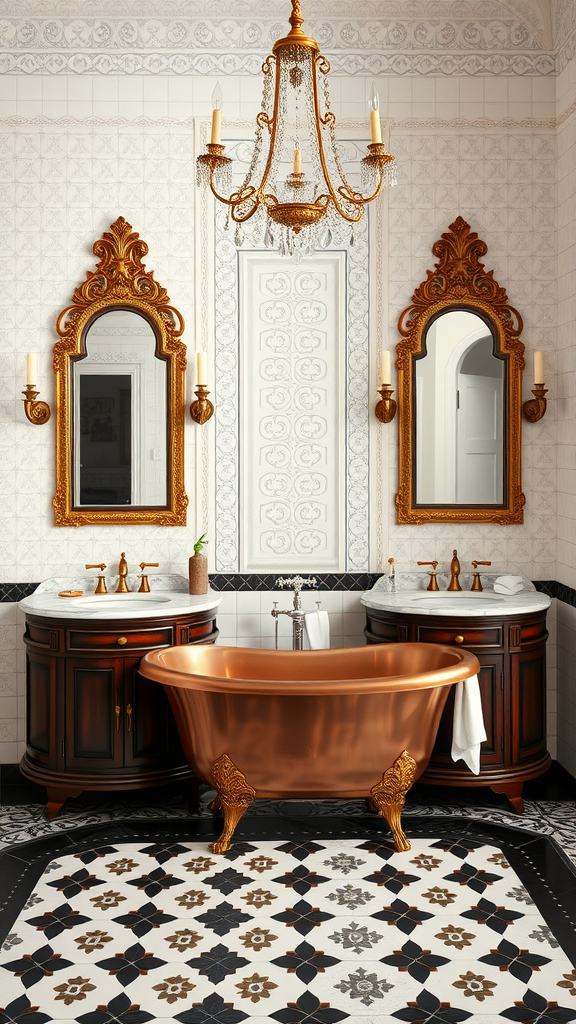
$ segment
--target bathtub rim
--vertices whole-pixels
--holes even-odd
[[[140,662],[139,672],[146,677],[172,688],[217,693],[287,696],[334,696],[346,694],[401,692],[452,685],[479,673],[480,665],[476,656],[465,649],[444,645],[415,642],[382,645],[382,651],[400,647],[406,656],[408,647],[417,646],[420,652],[427,647],[436,657],[443,653],[450,659],[449,664],[426,672],[388,676],[381,678],[371,676],[341,679],[313,679],[277,680],[248,678],[241,676],[228,677],[198,672],[187,673],[182,669],[168,667],[161,662],[172,650],[182,655],[187,649],[181,646],[165,647],[147,653]],[[374,650],[374,646],[357,648],[337,648],[321,651],[276,651],[263,648],[253,648],[219,645],[218,648],[203,647],[208,650],[243,652],[244,657],[268,659],[277,654],[296,662],[304,655],[315,655],[334,660],[342,656],[342,651]]]

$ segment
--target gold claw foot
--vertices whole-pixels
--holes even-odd
[[[211,770],[211,774],[218,794],[210,806],[212,810],[222,806],[224,814],[224,827],[220,838],[210,846],[211,852],[218,854],[224,853],[230,848],[232,836],[239,821],[256,796],[255,790],[248,784],[245,776],[234,764],[227,754],[223,754],[214,763]]]
[[[411,849],[411,845],[404,832],[401,825],[401,813],[405,802],[405,798],[413,782],[416,770],[416,762],[405,749],[392,765],[383,773],[381,781],[370,790],[370,800],[380,816],[385,816],[392,832],[396,851],[403,852]]]

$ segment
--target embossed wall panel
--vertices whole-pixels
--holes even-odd
[[[274,254],[243,251],[239,258],[240,310],[240,493],[244,513],[240,519],[240,546],[242,571],[305,570],[307,565],[319,571],[337,570],[344,564],[345,547],[343,494],[346,469],[345,316],[345,253],[332,251],[296,265]]]

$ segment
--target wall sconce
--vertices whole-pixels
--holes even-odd
[[[25,390],[23,391],[24,397],[23,401],[25,413],[29,421],[34,424],[38,425],[46,423],[49,419],[51,414],[50,406],[45,401],[36,401],[37,396],[40,392],[36,390],[37,372],[37,357],[36,353],[27,353],[27,382]]]
[[[543,352],[537,350],[534,354],[534,387],[532,391],[534,398],[526,401],[522,407],[525,419],[530,422],[537,422],[544,416],[547,406],[547,401],[545,397],[547,390],[544,385],[544,361]]]
[[[376,417],[380,422],[387,423],[391,422],[394,418],[397,408],[397,402],[391,398],[393,391],[389,383],[382,383],[381,388],[378,389],[381,398],[375,407],[375,413]],[[380,375],[381,381],[390,381],[391,377],[391,360],[389,351],[383,351]]]
[[[195,392],[197,399],[191,403],[190,412],[192,419],[199,424],[203,424],[209,420],[212,416],[214,411],[214,405],[207,397],[210,392],[201,381],[206,380],[206,353],[202,352],[197,352],[197,386]]]

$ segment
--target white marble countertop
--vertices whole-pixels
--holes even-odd
[[[121,594],[114,593],[117,577],[111,577],[106,580],[109,593],[102,595],[94,595],[95,579],[91,576],[72,578],[56,578],[42,582],[33,595],[22,600],[18,606],[27,614],[71,620],[89,619],[94,620],[119,620],[171,616],[215,609],[221,603],[222,595],[210,589],[206,595],[191,595],[187,593],[188,581],[184,576],[149,576],[151,593],[137,593],[138,580],[133,576],[128,576],[129,593]],[[82,595],[78,597],[60,597],[59,591],[82,590]]]
[[[483,592],[472,592],[469,588],[471,577],[463,574],[460,578],[462,591],[447,591],[446,587],[449,577],[438,575],[440,590],[436,592],[426,591],[429,576],[415,573],[396,576],[395,590],[388,589],[391,583],[385,575],[379,579],[373,588],[362,595],[361,601],[366,607],[413,615],[438,615],[452,617],[478,617],[492,616],[505,617],[544,610],[550,606],[551,600],[547,595],[537,592],[530,580],[524,580],[524,589],[515,595],[506,595],[495,592],[493,588],[494,578],[483,574],[481,578],[484,588]]]

